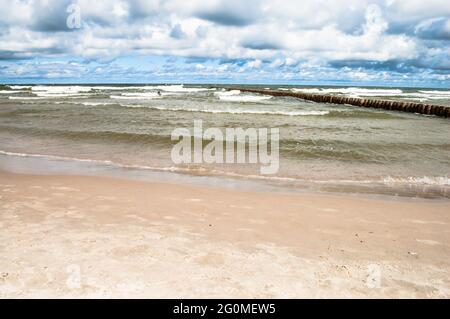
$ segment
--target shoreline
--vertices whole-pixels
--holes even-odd
[[[262,192],[176,183],[153,182],[94,176],[15,174],[0,171],[2,210],[0,221],[1,236],[0,297],[45,297],[105,298],[110,297],[153,298],[321,298],[329,297],[353,298],[448,298],[450,294],[450,234],[448,230],[450,201],[400,198],[389,200],[342,195],[302,193]]]
[[[389,176],[383,180],[328,180],[310,180],[291,177],[255,175],[245,175],[235,174],[226,171],[198,173],[188,168],[170,167],[153,167],[118,163],[107,160],[95,159],[84,159],[55,155],[30,154],[0,150],[0,171],[22,174],[39,174],[111,177],[152,182],[169,182],[205,186],[215,186],[224,188],[264,191],[291,192],[312,194],[339,195],[383,199],[387,200],[399,198],[441,200],[450,200],[450,189],[448,185],[448,177],[423,177],[397,178]]]

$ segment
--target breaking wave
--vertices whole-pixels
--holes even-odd
[[[243,103],[248,102],[256,102],[268,100],[272,98],[272,96],[247,95],[241,95],[241,91],[237,90],[233,90],[229,91],[225,91],[217,92],[215,94],[219,99],[223,101],[234,102],[239,102]]]
[[[450,186],[450,178],[447,176],[440,176],[430,177],[426,176],[420,177],[393,177],[389,176],[385,178],[384,178],[383,182],[386,184],[403,184],[426,185],[449,186]]]
[[[266,110],[244,109],[212,109],[190,108],[168,107],[149,106],[141,105],[124,105],[122,106],[133,108],[145,108],[157,110],[171,111],[190,112],[212,113],[215,114],[247,114],[270,115],[298,116],[319,116],[326,115],[330,113],[329,111],[317,111],[295,110],[284,110],[286,111],[278,110]]]
[[[354,96],[354,95],[363,96],[396,96],[400,95],[404,92],[399,89],[371,89],[351,87],[349,88],[303,88],[299,89],[295,88],[291,91],[298,92],[306,93],[323,94],[342,94]]]
[[[407,99],[420,101],[431,100],[443,100],[450,99],[450,91],[438,90],[420,90],[416,92],[405,92],[400,89],[377,89],[361,88],[352,87],[348,88],[295,88],[291,90],[294,92],[298,92],[314,94],[341,94],[346,95],[352,97],[397,97],[403,99]]]

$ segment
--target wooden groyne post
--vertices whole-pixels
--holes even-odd
[[[346,104],[362,107],[377,108],[388,110],[397,111],[416,113],[428,115],[433,115],[443,117],[450,118],[450,107],[446,106],[429,104],[388,100],[373,99],[355,98],[338,95],[318,94],[295,92],[288,91],[270,90],[243,88],[228,88],[231,90],[239,90],[242,92],[256,93],[273,96],[288,97],[293,97],[316,102],[321,103]]]

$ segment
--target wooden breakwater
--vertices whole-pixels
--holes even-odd
[[[412,102],[375,99],[355,98],[339,95],[319,94],[274,90],[253,89],[247,88],[230,88],[230,90],[238,90],[245,92],[255,93],[273,96],[286,97],[292,97],[322,103],[345,104],[362,107],[376,108],[395,111],[407,112],[438,116],[443,117],[450,118],[450,107],[446,106]]]

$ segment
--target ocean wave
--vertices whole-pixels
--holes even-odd
[[[87,106],[102,106],[113,105],[117,105],[117,104],[110,102],[82,102],[80,103],[76,102],[72,104],[79,104]]]
[[[9,96],[8,99],[21,101],[21,100],[25,101],[34,100],[47,100],[52,97],[52,100],[56,100],[57,97],[62,97],[74,99],[77,98],[88,97],[86,96],[82,96],[78,95],[74,96],[70,95],[65,95],[63,96],[53,96],[49,97],[45,96]],[[69,103],[74,104],[82,104],[80,103],[76,102],[70,103],[72,102],[62,101],[58,101],[60,102],[54,101],[46,101],[46,103],[63,104]]]
[[[68,97],[70,98],[86,96],[90,95],[89,93],[92,91],[90,87],[80,86],[47,86],[40,85],[31,87],[31,92],[38,97],[45,98],[64,98]]]
[[[137,90],[149,90],[153,88],[150,86],[91,86],[91,89],[94,90],[114,91],[118,91]]]
[[[91,86],[90,88],[94,90],[117,91],[127,91],[131,90],[150,91],[161,91],[171,93],[189,93],[204,92],[216,89],[203,88],[193,87],[187,88],[182,85],[147,85],[145,86]]]
[[[168,111],[191,112],[211,113],[216,114],[247,114],[270,115],[298,116],[319,116],[326,115],[330,113],[329,111],[317,111],[295,110],[287,111],[275,110],[261,110],[239,109],[206,109],[184,108],[160,107],[155,106],[135,105],[122,105],[130,108],[145,108],[159,110]]]
[[[295,88],[291,91],[297,92],[317,94],[343,94],[355,96],[396,96],[400,95],[404,92],[399,89],[373,89],[363,88],[352,87],[348,88]]]
[[[223,101],[232,102],[239,102],[243,103],[248,102],[258,102],[262,101],[269,100],[273,97],[271,96],[261,96],[245,95],[241,95],[239,96],[219,96],[219,99]]]
[[[155,86],[147,86],[149,85],[141,86],[99,86],[95,85],[93,86],[89,86],[90,89],[94,91],[96,90],[99,91],[131,91],[129,90],[144,91],[155,90]]]
[[[30,89],[31,87],[32,86],[28,86],[14,85],[9,85],[8,87],[13,90],[19,90]]]
[[[122,93],[121,96],[134,97],[138,97],[138,98],[142,97],[147,98],[161,98],[161,95],[157,94],[159,93],[152,92],[148,92],[146,93]]]
[[[26,132],[36,137],[38,136],[43,137],[52,137],[78,141],[95,140],[109,141],[129,143],[133,143],[144,144],[142,145],[157,143],[161,145],[171,145],[171,139],[170,135],[153,134],[149,132],[147,133],[128,132],[124,131],[102,130],[97,131],[85,130],[71,130],[59,129],[37,128],[31,128],[26,130]],[[1,132],[2,131],[17,133],[23,132],[22,128],[14,127],[0,127]]]
[[[161,85],[157,86],[152,86],[151,88],[155,90],[161,90],[166,92],[179,93],[194,93],[210,91],[216,89],[202,88],[197,88],[193,87],[187,88],[183,86],[185,85]]]
[[[9,90],[2,90],[1,92],[0,90],[0,94],[10,94],[23,93],[27,91],[25,91]]]
[[[346,180],[342,179],[318,180],[297,177],[279,176],[272,176],[249,174],[244,174],[214,169],[208,169],[204,167],[197,167],[157,166],[126,164],[119,163],[108,160],[91,159],[71,157],[55,155],[12,152],[0,150],[0,155],[9,156],[37,158],[44,158],[52,160],[68,161],[72,161],[90,163],[111,166],[119,168],[134,169],[180,173],[197,174],[207,174],[213,176],[222,176],[248,179],[296,183],[309,183],[327,185],[370,185],[375,186],[379,184],[387,186],[432,186],[445,187],[450,186],[450,178],[446,176],[401,177],[393,177],[389,176],[384,178],[377,178],[362,180]]]
[[[380,184],[388,186],[403,186],[407,185],[412,186],[450,186],[450,180],[447,176],[419,177],[393,177],[389,176],[382,178],[377,178],[362,180],[354,179],[356,180],[333,179],[335,180],[307,180],[310,182],[321,184],[343,184],[347,185],[351,184],[360,185],[373,185]]]
[[[415,101],[419,102],[423,102],[427,101],[427,98],[415,98],[403,97],[400,99],[404,100]]]
[[[450,96],[450,91],[436,90],[427,91],[425,90],[419,90],[420,93],[428,94],[445,95],[446,95]]]
[[[427,93],[406,93],[402,95],[402,99],[415,99],[434,100],[443,100],[450,99],[450,95],[443,94]]]
[[[31,97],[15,96],[9,96],[8,99],[13,100],[41,100],[46,98],[43,97]]]
[[[39,86],[34,86],[31,88],[32,92],[38,94],[66,94],[85,93],[89,92],[93,89],[92,88],[88,86],[47,86],[37,85]]]
[[[239,90],[234,90],[226,91],[224,88],[222,91],[216,92],[215,91],[214,95],[219,97],[222,96],[231,96],[240,95],[241,93],[241,91]]]
[[[90,96],[90,94],[84,93],[33,93],[37,95],[37,97],[46,98],[72,98],[85,97]]]
[[[181,172],[192,172],[201,170],[205,171],[207,170],[203,168],[199,168],[191,169],[193,168],[175,167],[158,167],[143,165],[123,164],[115,162],[108,160],[88,159],[72,157],[60,156],[56,155],[38,154],[23,153],[3,151],[0,150],[0,155],[21,157],[40,158],[44,158],[54,160],[69,161],[73,161],[105,165],[109,166],[113,166],[119,168],[136,169],[140,169],[156,171]]]
[[[145,100],[163,98],[156,93],[149,93],[147,94],[138,94],[129,96],[123,95],[111,95],[110,97],[111,99],[128,100]]]
[[[419,101],[434,100],[443,100],[450,99],[450,92],[448,91],[430,90],[432,91],[421,90],[417,92],[404,92],[399,89],[378,89],[356,88],[295,88],[291,90],[294,92],[298,92],[314,94],[341,94],[346,95],[352,97],[397,97],[403,99],[407,99]]]
[[[425,185],[448,186],[450,186],[450,178],[447,176],[437,176],[429,177],[431,176],[415,177],[393,177],[389,176],[385,178],[384,177],[383,182],[386,184],[404,184]]]
[[[273,97],[271,96],[249,95],[241,95],[241,91],[237,90],[233,90],[229,91],[224,91],[216,92],[213,94],[219,98],[219,99],[223,101],[234,102],[257,102],[271,99]]]
[[[10,156],[25,157],[50,158],[49,159],[69,160],[73,160],[86,162],[90,162],[108,164],[112,164],[113,162],[106,160],[102,160],[84,159],[68,157],[54,155],[40,154],[21,153],[15,152],[1,151],[0,149],[0,155]]]

